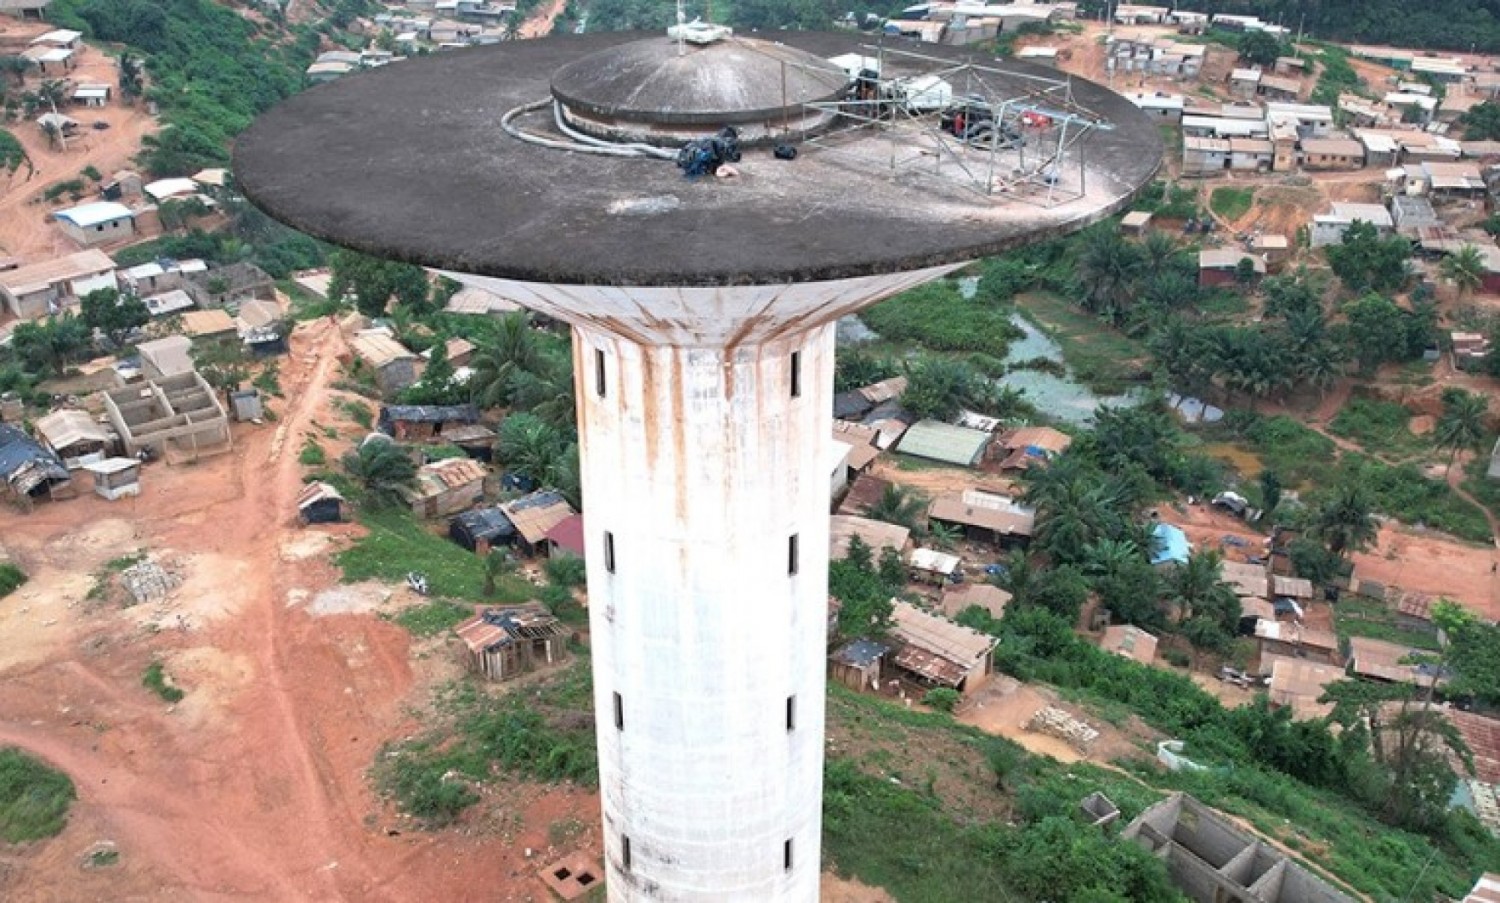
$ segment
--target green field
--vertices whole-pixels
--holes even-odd
[[[345,582],[370,579],[402,583],[410,571],[426,575],[433,596],[503,604],[526,601],[534,596],[534,587],[515,575],[504,575],[497,580],[497,592],[488,598],[484,594],[484,571],[481,559],[455,543],[427,529],[407,510],[390,509],[360,512],[359,520],[370,532],[350,548],[338,554],[336,562],[342,569]]]
[[[1210,206],[1214,213],[1232,223],[1249,212],[1253,204],[1254,196],[1253,189],[1245,188],[1219,187],[1214,189],[1210,197]]]

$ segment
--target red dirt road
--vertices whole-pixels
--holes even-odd
[[[287,402],[277,426],[236,428],[235,453],[192,467],[147,466],[141,498],[112,504],[91,496],[42,506],[29,516],[6,511],[5,544],[33,580],[0,605],[0,744],[18,744],[70,773],[81,797],[62,836],[23,850],[0,848],[0,898],[7,901],[148,900],[548,900],[533,871],[548,860],[548,825],[567,818],[591,827],[597,820],[597,797],[584,792],[506,784],[503,821],[478,811],[458,829],[435,834],[416,832],[373,797],[366,774],[382,744],[420,729],[409,707],[426,703],[430,681],[453,674],[445,654],[411,660],[406,632],[368,612],[314,615],[302,601],[337,582],[329,554],[339,540],[292,526],[290,512],[302,479],[296,453],[305,430],[341,423],[327,405],[342,338],[324,321],[299,330],[281,372]],[[127,608],[84,599],[101,564],[142,547],[173,566],[185,582],[170,600]],[[170,708],[141,686],[140,674],[154,657],[187,692],[186,700]],[[100,839],[119,845],[119,866],[82,869],[83,851]]]

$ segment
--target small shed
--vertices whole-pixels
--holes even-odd
[[[299,516],[304,524],[337,523],[345,520],[345,500],[335,487],[325,482],[314,482],[305,486],[299,495],[296,502]]]
[[[515,545],[526,555],[545,554],[547,534],[554,527],[576,513],[561,493],[554,490],[541,490],[499,506],[514,526],[516,532]]]
[[[360,331],[349,341],[356,356],[374,371],[377,385],[382,393],[388,396],[393,395],[417,382],[415,367],[417,356],[403,346],[386,330],[377,329]]]
[[[253,388],[233,391],[229,393],[231,408],[237,422],[250,422],[260,420],[263,416],[262,400],[257,389]]]
[[[457,405],[383,405],[379,412],[377,428],[401,442],[424,441],[449,441],[444,430],[476,424],[479,419],[479,412],[473,404]],[[493,433],[486,430],[492,438]]]
[[[942,586],[962,578],[961,563],[959,556],[927,548],[915,548],[908,557],[908,570],[912,580]]]
[[[1306,627],[1294,622],[1261,620],[1256,623],[1255,632],[1263,656],[1272,655],[1293,659],[1304,659],[1330,665],[1336,663],[1338,648],[1338,639],[1333,633]]]
[[[418,469],[416,486],[407,491],[407,498],[414,512],[420,517],[435,517],[448,515],[468,508],[482,499],[484,481],[488,471],[482,464],[465,457],[446,459],[426,464]]]
[[[140,492],[139,478],[140,472],[140,463],[136,458],[110,457],[84,464],[81,469],[91,473],[93,480],[93,488],[96,494],[111,501],[127,496],[138,496]]]
[[[889,646],[874,640],[861,638],[850,641],[829,655],[829,679],[854,690],[878,689],[882,663],[891,650]]]
[[[1122,230],[1128,234],[1144,234],[1151,221],[1153,214],[1148,211],[1131,211],[1123,217],[1120,224]]]
[[[449,537],[455,542],[469,550],[478,553],[486,549],[512,544],[516,536],[515,526],[500,508],[491,507],[467,511],[453,517],[449,523]]]
[[[952,425],[933,420],[924,420],[910,427],[903,436],[897,448],[901,453],[964,467],[972,467],[980,460],[992,437],[990,433]]]
[[[1100,642],[1101,649],[1133,660],[1142,664],[1151,665],[1155,660],[1158,641],[1157,637],[1134,625],[1120,624],[1107,627]]]
[[[103,460],[113,448],[115,436],[86,411],[71,409],[64,409],[51,412],[37,419],[35,423],[35,430],[42,443],[62,459],[69,470],[76,470],[87,464]]]
[[[25,503],[44,494],[54,498],[68,497],[72,495],[71,477],[63,462],[57,455],[34,440],[19,428],[8,424],[0,424],[0,478],[13,497]]]
[[[1263,258],[1248,252],[1232,248],[1220,248],[1216,249],[1204,249],[1199,252],[1199,286],[1208,287],[1231,284],[1237,280],[1242,262],[1248,260],[1255,275],[1262,276],[1267,272],[1266,264]]]
[[[1272,579],[1272,596],[1279,598],[1288,598],[1301,600],[1314,598],[1314,589],[1310,579],[1275,575]]]
[[[1358,677],[1392,683],[1410,683],[1425,687],[1445,682],[1446,676],[1437,665],[1412,663],[1411,657],[1424,655],[1423,651],[1394,643],[1364,637],[1352,636],[1348,638],[1350,671]]]
[[[109,201],[98,201],[55,212],[53,216],[65,232],[81,245],[86,247],[132,236],[135,232],[133,211],[121,204]]]
[[[458,625],[454,631],[463,643],[465,664],[472,671],[493,680],[507,680],[563,661],[567,658],[566,642],[570,630],[540,604],[531,603],[526,605],[486,609]]]
[[[999,466],[1003,470],[1024,470],[1036,464],[1047,462],[1065,452],[1072,443],[1072,436],[1051,427],[1039,426],[1028,426],[1002,432],[997,440],[1005,454]]]

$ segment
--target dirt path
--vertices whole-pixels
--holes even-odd
[[[523,849],[548,849],[547,825],[568,818],[590,827],[597,817],[597,797],[577,790],[540,788],[494,821],[434,834],[413,831],[375,799],[366,776],[381,744],[418,731],[410,706],[425,704],[430,682],[454,674],[447,655],[412,664],[406,632],[372,613],[316,615],[302,600],[338,581],[329,554],[357,527],[301,531],[290,526],[293,499],[303,483],[295,450],[303,434],[340,421],[328,406],[343,338],[328,322],[300,328],[281,372],[287,402],[277,425],[237,430],[235,453],[191,467],[147,466],[141,499],[114,504],[90,496],[42,506],[26,518],[7,512],[5,543],[34,579],[0,606],[0,743],[19,744],[70,772],[81,798],[63,835],[29,852],[0,851],[0,900],[397,901],[470,898],[482,886],[487,900],[534,900],[546,896]],[[175,563],[185,582],[169,603],[121,608],[84,599],[102,562],[142,547]],[[140,687],[141,671],[156,658],[189,695],[170,708]],[[120,866],[105,870],[80,870],[76,856],[100,838],[120,844]]]
[[[1465,451],[1460,453],[1446,471],[1445,476],[1446,483],[1458,496],[1478,509],[1484,515],[1497,548],[1500,549],[1500,522],[1489,509],[1464,489],[1461,484],[1466,473],[1466,466],[1473,456],[1472,452]]]
[[[566,6],[566,0],[549,0],[546,5],[539,8],[522,24],[520,30],[520,38],[532,38],[545,37],[551,34],[555,21],[563,12]]]

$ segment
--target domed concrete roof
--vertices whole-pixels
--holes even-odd
[[[704,45],[684,44],[663,35],[627,43],[590,54],[561,67],[552,77],[552,94],[570,110],[635,123],[696,124],[718,127],[770,119],[783,114],[800,117],[803,103],[836,99],[849,84],[844,72],[824,59],[786,45],[753,38],[732,37]]]

